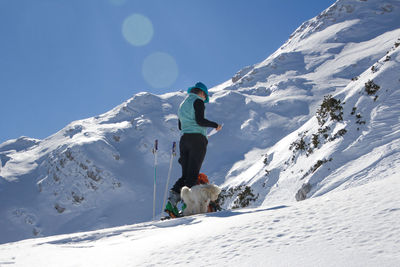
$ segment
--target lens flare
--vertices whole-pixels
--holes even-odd
[[[122,33],[125,39],[131,44],[135,46],[143,46],[149,43],[152,38],[154,33],[153,26],[150,20],[146,16],[139,14],[133,14],[125,19],[122,26]]]
[[[142,73],[147,83],[148,83],[154,88],[165,88],[171,86],[175,82],[177,78],[179,73],[177,64],[174,58],[170,55],[166,53],[162,52],[155,52],[145,58],[142,69]]]

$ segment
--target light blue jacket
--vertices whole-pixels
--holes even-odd
[[[207,127],[203,127],[197,124],[195,116],[195,112],[194,105],[195,100],[199,99],[204,100],[199,96],[198,95],[193,93],[189,93],[187,97],[185,99],[181,104],[178,111],[178,116],[181,123],[181,132],[185,134],[186,133],[199,133],[203,135],[207,138]]]

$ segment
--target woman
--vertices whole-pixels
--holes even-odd
[[[203,83],[199,82],[196,85],[188,89],[188,95],[181,104],[178,111],[179,122],[179,128],[182,134],[179,145],[180,149],[180,155],[179,162],[182,168],[182,176],[179,178],[170,191],[167,205],[165,211],[172,217],[177,217],[179,212],[176,206],[180,199],[180,193],[183,186],[191,187],[195,185],[206,153],[208,141],[207,136],[207,127],[215,128],[219,132],[222,128],[222,126],[212,121],[210,121],[204,118],[205,105],[203,104],[209,102],[208,88]]]

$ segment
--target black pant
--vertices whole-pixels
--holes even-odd
[[[204,135],[195,133],[193,134],[185,134],[181,137],[180,142],[180,157],[178,161],[182,168],[182,176],[175,184],[172,189],[174,191],[180,194],[181,188],[184,186],[192,187],[192,186],[196,185],[198,177],[203,161],[205,157],[207,148],[208,140]]]

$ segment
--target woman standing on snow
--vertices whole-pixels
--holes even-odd
[[[180,149],[180,157],[178,161],[182,168],[182,176],[177,181],[170,191],[168,201],[165,210],[172,217],[178,216],[177,204],[180,200],[180,193],[183,186],[191,187],[196,185],[198,176],[206,153],[208,141],[207,136],[207,127],[216,128],[217,132],[221,130],[222,126],[212,121],[210,121],[204,118],[205,105],[203,104],[209,102],[208,88],[203,83],[199,82],[196,85],[188,89],[188,95],[181,104],[178,111],[179,123],[179,129],[183,135],[181,137],[179,145]]]

